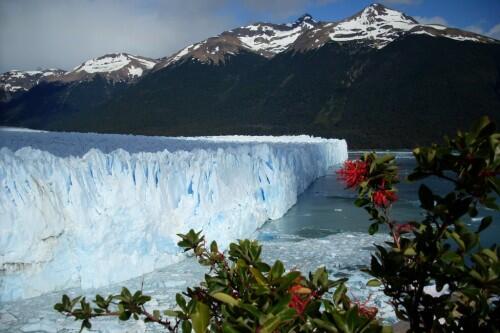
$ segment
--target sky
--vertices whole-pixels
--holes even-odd
[[[186,46],[235,27],[257,22],[288,23],[307,12],[317,20],[326,21],[335,21],[351,16],[373,2],[360,0],[0,0],[0,73],[12,69],[26,70],[45,68],[59,68],[70,70],[85,61],[108,53],[123,52],[155,58],[168,56]],[[379,2],[391,8],[399,10],[415,18],[422,23],[438,23],[487,35],[500,39],[500,0],[380,0]]]

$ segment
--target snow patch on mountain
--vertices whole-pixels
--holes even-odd
[[[496,42],[494,39],[469,32],[451,28],[436,24],[421,25],[413,18],[401,12],[386,7],[380,4],[372,4],[353,16],[338,22],[317,22],[308,14],[303,15],[293,23],[282,24],[258,23],[233,29],[198,43],[192,44],[169,57],[162,59],[157,69],[165,68],[170,65],[186,59],[190,59],[204,63],[218,64],[225,62],[226,56],[236,54],[242,51],[255,53],[270,59],[280,53],[291,50],[296,51],[305,51],[319,48],[328,43],[335,42],[344,43],[348,42],[379,49],[400,38],[409,34],[424,34],[434,37],[442,37],[462,41],[487,42]]]
[[[441,37],[453,39],[459,41],[493,42],[493,39],[465,31],[446,27],[438,24],[420,24],[413,18],[401,12],[391,9],[379,4],[373,4],[354,16],[338,23],[330,24],[329,40],[340,42],[353,41],[363,41],[366,45],[380,49],[397,39],[408,34],[425,34],[434,37]]]
[[[66,71],[55,69],[49,69],[45,70],[28,71],[12,70],[4,73],[0,75],[0,89],[6,93],[5,100],[9,100],[14,94],[27,91],[41,82],[54,80],[58,79],[64,75]]]
[[[143,73],[143,69],[138,67],[131,66],[128,70],[130,76],[141,77]]]
[[[110,54],[89,60],[76,67],[61,79],[67,82],[90,80],[93,79],[95,75],[100,75],[109,81],[118,82],[127,82],[139,78],[146,72],[150,70],[156,65],[157,61],[152,59],[136,56],[125,53],[120,53],[116,54]]]
[[[307,137],[234,137],[172,138],[66,133],[0,131],[0,141],[4,147],[0,151],[0,270],[0,302],[35,296],[46,292],[73,287],[96,287],[132,278],[165,266],[180,258],[176,234],[190,229],[203,230],[209,239],[216,239],[223,247],[236,238],[248,237],[267,220],[281,217],[296,201],[298,196],[313,180],[327,172],[328,168],[347,159],[346,141]]]
[[[259,54],[262,50],[275,54],[280,53],[289,47],[298,37],[303,32],[304,26],[298,26],[289,30],[283,30],[273,29],[271,26],[259,25],[257,26],[250,26],[250,31],[258,31],[262,33],[248,36],[239,36],[238,38],[246,48]]]
[[[401,31],[407,31],[414,27],[417,22],[413,19],[400,12],[386,8],[380,5],[373,5],[366,8],[360,13],[351,18],[334,25],[332,30],[329,34],[330,39],[334,41],[348,41],[365,39],[374,41],[377,47],[381,48],[399,37]]]
[[[85,62],[81,65],[75,68],[74,71],[79,72],[84,71],[88,73],[93,73],[112,72],[120,69],[124,67],[130,63],[130,59],[122,54],[115,56],[106,56],[89,60]]]

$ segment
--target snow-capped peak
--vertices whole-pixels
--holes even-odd
[[[386,7],[380,4],[376,3],[367,7],[359,13],[350,19],[365,25],[370,24],[374,24],[378,22],[381,22],[397,24],[401,24],[401,23],[410,25],[419,23],[414,19],[406,15],[403,13]]]
[[[113,53],[88,60],[73,69],[65,78],[66,81],[83,80],[91,77],[95,74],[99,74],[112,81],[128,81],[135,78],[141,77],[145,71],[152,69],[156,64],[156,60],[124,53]]]
[[[47,69],[43,70],[33,70],[29,71],[11,70],[0,75],[0,90],[3,90],[5,94],[0,98],[8,100],[15,93],[26,91],[43,81],[49,81],[56,80],[66,73],[65,71],[58,69]]]
[[[270,58],[277,54],[282,52],[290,47],[304,32],[317,27],[320,23],[315,21],[310,14],[304,14],[293,23],[283,24],[275,24],[259,22],[224,32],[219,35],[188,46],[171,56],[163,59],[156,69],[160,69],[184,59],[191,58],[204,63],[219,63],[224,62],[227,55],[233,55],[243,51],[255,53],[265,57]]]
[[[491,38],[486,37],[472,33],[435,24],[427,25],[420,24],[413,18],[401,12],[386,7],[380,4],[372,4],[356,14],[346,19],[339,22],[323,23],[320,28],[314,30],[296,43],[295,48],[301,50],[316,48],[320,47],[331,41],[340,42],[354,42],[362,45],[380,49],[397,39],[408,34],[425,34],[434,37],[443,37],[462,41],[493,42]]]
[[[297,19],[293,25],[297,26],[298,25],[305,25],[312,26],[319,22],[315,21],[311,15],[307,13],[305,13]]]
[[[156,64],[153,60],[124,53],[119,53],[117,54],[108,54],[97,58],[91,59],[85,62],[73,70],[75,72],[80,72],[84,71],[88,73],[107,73],[117,71],[134,62],[141,68],[146,69],[151,69]]]
[[[418,24],[416,20],[398,11],[390,9],[380,4],[372,4],[353,16],[347,19],[332,25],[328,35],[330,40],[342,42],[356,40],[363,40],[368,41],[373,47],[381,48],[394,40],[400,36],[402,32],[408,31]]]

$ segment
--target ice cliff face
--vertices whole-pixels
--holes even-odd
[[[87,134],[38,133],[4,131],[0,135],[0,214],[0,302],[35,296],[50,291],[79,286],[83,288],[96,287],[138,276],[171,263],[179,256],[176,233],[185,232],[191,228],[203,231],[209,238],[225,244],[234,239],[249,236],[267,220],[281,217],[296,201],[298,196],[312,181],[326,172],[328,168],[347,159],[346,141],[305,137],[223,137],[179,139]],[[89,144],[98,149],[87,150]]]

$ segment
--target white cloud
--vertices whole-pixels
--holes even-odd
[[[500,40],[500,22],[489,29],[487,30],[483,29],[480,25],[472,25],[462,28],[465,30],[484,35],[495,38],[495,39]]]
[[[414,16],[414,17],[419,23],[424,24],[440,24],[445,26],[449,26],[449,25],[446,19],[440,16],[426,17],[418,16]]]
[[[486,34],[491,37],[496,38],[494,39],[500,40],[500,23],[498,23],[489,30]]]
[[[70,69],[88,59],[109,53],[122,51],[156,58],[169,55],[187,45],[234,27],[236,23],[234,19],[220,10],[229,0],[171,0],[167,1],[159,0],[98,0],[0,0],[0,72],[13,68],[28,69],[39,67],[56,67]]]
[[[463,28],[463,30],[464,30],[480,34],[484,34],[484,30],[480,26],[476,25],[471,25]]]

